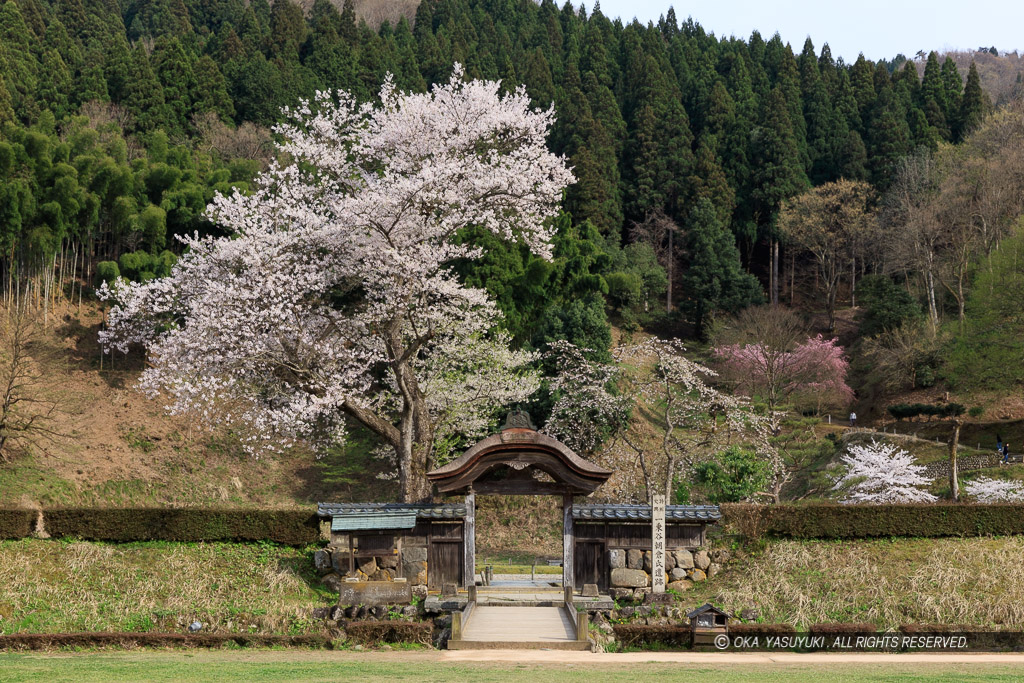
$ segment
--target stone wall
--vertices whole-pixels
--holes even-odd
[[[994,453],[963,455],[958,456],[958,472],[968,471],[989,468],[998,466],[1001,458]],[[942,478],[948,478],[950,474],[950,465],[948,459],[925,464],[925,476],[935,479]],[[1021,456],[1011,454],[1010,462],[1021,462]]]
[[[607,551],[608,566],[610,571],[609,592],[612,598],[619,600],[643,600],[651,591],[652,551],[612,549]],[[665,552],[666,588],[680,592],[686,591],[696,583],[704,581],[718,573],[720,567],[728,558],[728,552],[724,550],[673,550]]]
[[[412,585],[414,593],[425,592],[427,581],[427,538],[415,535],[395,536],[395,551],[389,554],[383,553],[368,557],[355,557],[350,572],[349,540],[347,535],[334,533],[327,548],[314,552],[314,566],[325,586],[334,591],[339,591],[343,582],[347,580],[368,581],[393,581],[400,578]]]

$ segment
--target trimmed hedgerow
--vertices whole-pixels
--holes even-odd
[[[853,622],[849,623],[824,623],[812,624],[809,628],[810,635],[838,635],[861,636],[867,636],[876,634],[879,630],[877,626],[871,623],[862,623]]]
[[[950,403],[943,405],[926,404],[922,403],[908,404],[907,403],[890,405],[887,409],[891,416],[897,419],[904,419],[916,417],[920,415],[944,417],[955,417],[961,415],[965,412],[965,406],[958,403]]]
[[[613,628],[617,641],[627,647],[640,647],[663,646],[685,648],[691,647],[692,641],[692,634],[689,626],[675,625],[614,624]]]
[[[117,647],[131,649],[138,647],[178,647],[182,648],[199,647],[205,648],[221,647],[230,642],[245,647],[259,647],[282,646],[313,648],[332,648],[332,639],[322,635],[308,635],[286,636],[243,634],[201,634],[108,632],[81,633],[29,634],[14,634],[0,635],[0,650],[45,650],[65,648],[96,647]]]
[[[0,539],[17,539],[29,536],[32,532],[37,512],[32,510],[19,508],[4,508],[0,510]]]
[[[345,628],[348,638],[355,642],[368,645],[372,645],[380,643],[416,643],[430,646],[433,630],[431,622],[413,622],[396,620],[370,621],[350,622]]]
[[[786,623],[738,623],[729,625],[729,634],[756,637],[770,637],[785,636],[795,634],[796,630],[793,625]]]
[[[157,540],[190,542],[207,541],[269,541],[289,545],[305,545],[319,540],[319,520],[315,514],[307,510],[271,510],[180,508],[176,509],[152,508],[97,509],[93,508],[52,508],[44,511],[45,528],[51,537],[75,537],[88,540],[117,541],[134,541]]]
[[[844,539],[882,537],[932,537],[1024,534],[1024,504],[993,504],[989,505],[938,503],[931,504],[857,505],[824,504],[802,505],[775,505],[725,504],[721,506],[725,525],[734,531],[749,537],[771,536],[798,539],[826,538]]]

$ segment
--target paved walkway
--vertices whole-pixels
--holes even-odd
[[[921,653],[917,654],[895,653],[726,653],[704,652],[660,652],[598,653],[545,650],[459,650],[433,652],[440,660],[470,662],[514,662],[526,664],[583,664],[606,665],[641,663],[669,663],[719,665],[724,664],[777,664],[781,665],[842,663],[847,664],[926,663],[986,663],[1024,666],[1024,653]]]

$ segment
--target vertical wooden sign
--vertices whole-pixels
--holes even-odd
[[[653,495],[651,506],[652,538],[652,589],[655,594],[664,593],[666,588],[665,553],[665,546],[666,532],[665,528],[666,502],[664,495]]]

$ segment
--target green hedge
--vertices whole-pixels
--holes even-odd
[[[0,508],[0,539],[15,539],[27,537],[32,533],[37,512],[29,509],[13,508]]]
[[[692,635],[690,627],[679,624],[657,625],[633,624],[614,624],[612,627],[617,641],[625,647],[649,648],[654,647],[687,648],[692,646]]]
[[[889,406],[887,410],[894,419],[903,419],[916,417],[922,415],[944,417],[954,417],[962,415],[965,411],[965,406],[958,403],[949,403],[945,405],[940,405],[919,403],[911,404],[902,403]]]
[[[433,628],[432,622],[414,622],[398,620],[388,620],[386,621],[370,621],[350,622],[344,627],[350,641],[373,646],[383,643],[418,643],[424,645],[431,645]]]
[[[263,510],[183,508],[178,509],[150,508],[101,509],[91,508],[53,508],[44,510],[44,525],[51,537],[75,537],[88,540],[119,541],[134,541],[157,540],[192,542],[203,541],[270,541],[290,545],[305,545],[319,540],[319,521],[315,513],[307,510]]]
[[[1024,534],[1024,504],[969,504],[939,503],[934,504],[862,505],[819,504],[805,505],[778,505],[722,504],[723,523],[727,530],[752,538],[767,536],[801,539],[828,539],[890,537],[932,537]]]

